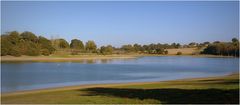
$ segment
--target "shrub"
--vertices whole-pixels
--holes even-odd
[[[41,52],[42,55],[46,56],[50,55],[50,53],[48,49],[42,49]]]
[[[107,47],[103,46],[100,48],[100,53],[102,53],[104,55],[112,54],[113,52],[113,47],[110,45],[106,46]]]
[[[10,55],[18,57],[22,55],[21,54],[19,50],[12,48],[11,50],[10,48],[9,55]]]
[[[2,46],[1,51],[1,56],[4,56],[8,54],[8,49],[7,48],[3,48]]]
[[[27,50],[26,55],[32,56],[36,56],[40,54],[40,51],[36,49],[32,48],[31,48]]]
[[[182,52],[177,52],[176,56],[177,55],[182,55]]]
[[[163,54],[166,54],[167,56],[168,52],[167,50],[163,52],[165,53]]]

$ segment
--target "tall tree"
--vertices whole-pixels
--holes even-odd
[[[64,39],[58,39],[59,41],[59,46],[58,44],[59,48],[69,48],[69,43]]]
[[[239,40],[237,38],[233,38],[232,40],[234,51],[234,56],[239,56]]]
[[[232,42],[234,43],[238,43],[238,39],[236,38],[232,38]]]
[[[11,47],[12,49],[13,43],[11,43],[8,37],[8,35],[1,35],[1,56],[4,56],[9,54]]]
[[[8,39],[12,44],[16,45],[17,44],[18,44],[21,38],[20,34],[16,31],[11,31],[13,32],[8,32],[8,36],[9,34]]]
[[[38,43],[40,44],[41,50],[41,54],[46,55],[52,54],[55,50],[56,49],[52,46],[51,41],[46,38],[42,36],[39,36],[38,39]]]
[[[133,45],[135,52],[139,52],[138,51],[142,50],[141,47],[141,45],[140,45],[136,43],[136,44]]]
[[[72,39],[74,40],[71,40],[70,48],[79,50],[83,50],[84,49],[84,45],[82,41],[77,39]]]
[[[94,41],[90,40],[88,42],[87,40],[85,47],[88,52],[96,52],[97,45],[96,45]]]

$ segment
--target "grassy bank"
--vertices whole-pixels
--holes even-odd
[[[49,104],[53,103],[58,104],[65,104],[69,103],[74,104],[78,103],[90,104],[94,104],[96,103],[101,104],[105,104],[109,103],[116,104],[125,103],[129,104],[133,103],[142,104],[156,104],[160,103],[164,104],[179,103],[232,103],[239,104],[239,74],[233,74],[225,76],[204,78],[190,79],[186,79],[170,81],[160,82],[131,83],[123,84],[111,84],[93,85],[77,86],[61,88],[41,90],[22,92],[15,93],[3,94],[1,98],[3,104],[9,103],[13,104],[20,103],[24,104],[28,103],[35,104],[39,103],[44,104]]]
[[[23,56],[19,57],[9,56],[1,56],[1,61],[5,62],[6,61],[31,61],[52,62],[70,61],[74,61],[91,60],[99,60],[116,59],[131,59],[146,56],[183,56],[200,57],[233,57],[231,56],[227,56],[209,55],[185,55],[187,54],[179,55],[168,55],[150,54],[121,54],[105,55],[101,55],[93,54],[91,55],[61,55],[43,56]]]
[[[58,55],[54,55],[50,56],[23,56],[19,57],[7,56],[3,56],[1,57],[1,61],[48,61],[52,62],[63,61],[77,61],[86,60],[105,59],[129,59],[138,57],[135,55],[60,55],[62,56]]]

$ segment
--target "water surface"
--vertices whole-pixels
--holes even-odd
[[[77,62],[56,62],[52,63],[46,62],[2,62],[1,69],[1,88],[2,92],[9,92],[25,90],[39,89],[53,87],[69,86],[73,85],[90,84],[113,83],[137,82],[154,81],[172,80],[174,79],[202,77],[221,75],[229,74],[234,72],[238,72],[239,68],[239,62],[238,58],[213,58],[193,57],[175,56],[167,57],[142,57],[134,59],[123,59],[101,60],[85,60]]]

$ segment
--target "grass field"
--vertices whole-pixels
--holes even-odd
[[[178,51],[179,52],[180,52],[184,55],[191,55],[200,51],[196,48],[180,48],[178,49],[167,49],[169,55],[176,55]]]
[[[2,94],[1,100],[3,105],[8,103],[13,104],[25,104],[29,103],[34,104],[52,104],[50,103],[59,104],[96,104],[109,104],[107,103],[116,104],[160,104],[158,103],[167,104],[175,104],[186,103],[191,104],[198,103],[231,104],[229,103],[239,104],[239,73],[230,75],[218,77],[199,78],[197,79],[186,79],[170,81],[160,82],[136,83],[119,84],[107,85],[97,85],[82,87],[84,86],[77,86],[73,88],[51,89],[44,91],[35,91],[24,93]]]

